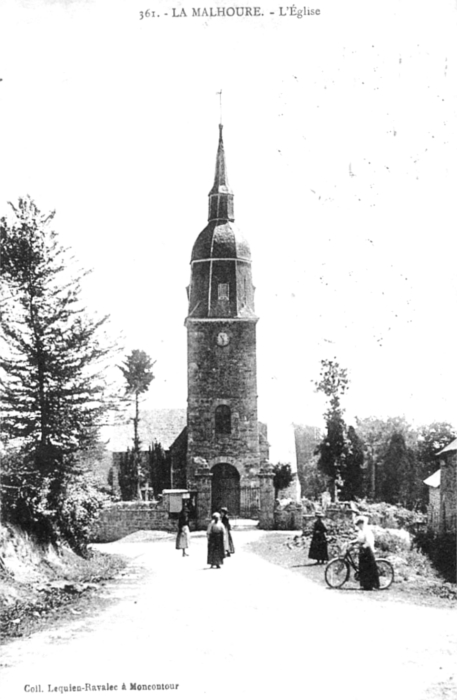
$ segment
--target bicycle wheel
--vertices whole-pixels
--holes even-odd
[[[379,577],[380,589],[387,589],[392,583],[394,579],[394,570],[392,564],[388,560],[382,559],[376,559],[376,563]]]
[[[347,580],[349,576],[349,566],[343,558],[337,558],[330,561],[327,565],[325,571],[325,580],[329,587],[334,588],[340,588]]]

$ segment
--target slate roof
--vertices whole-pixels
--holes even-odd
[[[426,479],[425,479],[423,483],[430,487],[435,488],[439,488],[440,486],[440,480],[441,470],[438,470],[431,475],[431,476]]]
[[[251,252],[247,241],[234,223],[227,221],[211,221],[199,235],[193,247],[191,261],[224,258],[230,258],[247,260],[251,260]]]
[[[440,455],[444,453],[453,451],[457,451],[457,438],[456,438],[448,445],[436,454]]]
[[[139,435],[143,450],[147,450],[149,446],[156,441],[160,443],[164,449],[168,449],[186,425],[187,417],[186,409],[155,409],[151,410],[142,410],[140,414]],[[131,448],[133,444],[133,424],[131,420],[123,424],[104,427],[101,433],[102,440],[107,442],[106,449],[111,452],[125,452],[127,447]]]

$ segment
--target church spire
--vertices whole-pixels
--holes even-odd
[[[219,123],[219,140],[216,161],[215,177],[213,186],[209,194],[209,211],[208,220],[234,221],[234,195],[230,189],[228,181],[224,147],[222,132],[224,126]]]

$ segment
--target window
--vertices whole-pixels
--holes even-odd
[[[243,282],[243,294],[242,303],[243,305],[247,305],[247,294],[248,296],[247,289],[247,281],[246,277],[244,277]]]
[[[215,428],[216,434],[231,434],[231,410],[229,406],[225,405],[217,406],[215,413]]]
[[[218,300],[221,301],[228,301],[229,299],[229,284],[227,283],[219,283],[218,286]]]

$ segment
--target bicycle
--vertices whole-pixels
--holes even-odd
[[[338,558],[344,555],[345,550],[344,546],[336,536],[327,536],[327,545],[329,557],[330,561],[334,559]]]
[[[334,588],[341,588],[346,582],[350,576],[351,568],[354,570],[354,580],[359,581],[359,569],[348,547],[341,557],[339,556],[331,560],[327,565],[325,571],[325,580],[329,587]],[[394,579],[394,570],[392,565],[387,559],[375,558],[378,571],[380,587],[381,591],[390,587]]]

